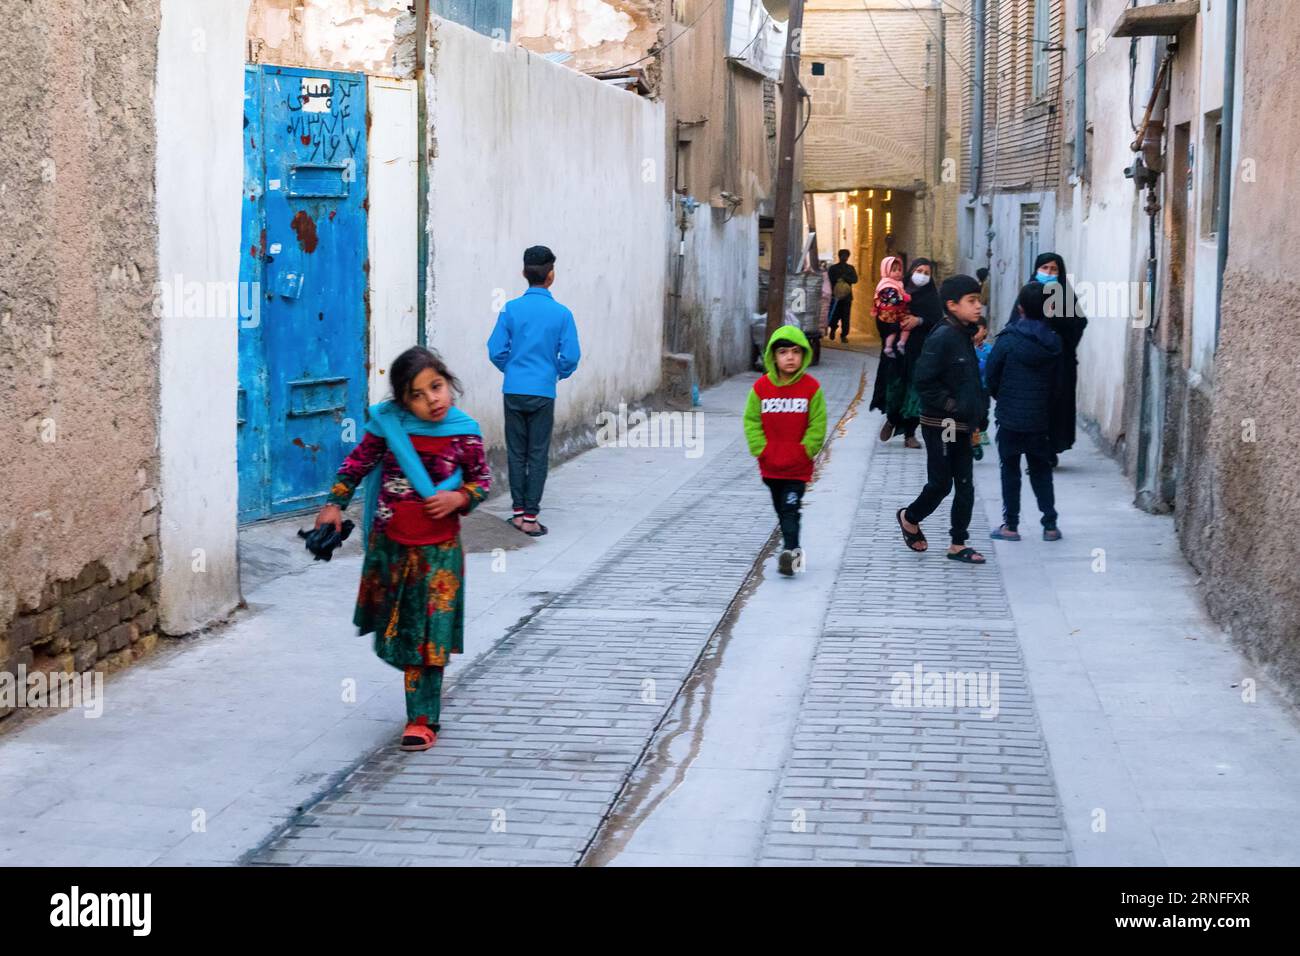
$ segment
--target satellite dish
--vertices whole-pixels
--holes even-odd
[[[790,0],[762,0],[763,6],[771,17],[775,20],[783,23],[789,21]]]

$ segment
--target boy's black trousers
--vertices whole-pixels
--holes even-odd
[[[1041,521],[1044,528],[1055,528],[1057,519],[1054,498],[1051,437],[1047,432],[1035,433],[1021,432],[999,428],[996,437],[1000,461],[1004,524],[1010,529],[1017,530],[1020,514],[1021,486],[1020,461],[1022,453],[1026,457],[1030,483],[1042,515]]]
[[[932,514],[955,487],[955,492],[951,512],[951,540],[954,545],[966,545],[974,498],[973,477],[973,454],[970,431],[953,431],[953,441],[944,442],[944,427],[922,425],[921,429],[927,454],[927,482],[920,494],[907,508],[904,516],[909,523],[918,524]]]
[[[764,478],[763,482],[770,490],[783,538],[784,547],[787,551],[799,548],[800,516],[801,503],[806,487],[806,482],[794,480]]]
[[[538,513],[547,477],[550,441],[552,434],[555,400],[547,397],[506,393],[504,397],[504,421],[510,486],[513,510],[534,516]]]

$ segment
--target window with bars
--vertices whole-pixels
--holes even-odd
[[[1021,204],[1020,211],[1021,254],[1020,283],[1034,274],[1034,264],[1040,252],[1039,226],[1040,222],[1040,206],[1036,203]]]

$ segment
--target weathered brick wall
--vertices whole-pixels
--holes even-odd
[[[94,669],[112,672],[148,654],[157,645],[157,534],[147,538],[149,558],[123,581],[114,582],[102,561],[89,564],[77,578],[49,583],[35,606],[21,609],[0,641],[0,659],[9,661],[3,669],[15,674],[21,666],[28,672],[71,673]],[[12,713],[15,708],[0,706],[0,718]],[[156,511],[145,517],[156,521]]]

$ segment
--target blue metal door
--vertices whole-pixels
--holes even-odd
[[[245,98],[245,176],[241,280],[249,282],[260,309],[241,319],[239,350],[239,505],[241,521],[317,507],[323,501],[334,473],[363,423],[367,389],[366,358],[367,225],[365,80],[356,74],[267,66],[247,68]]]

